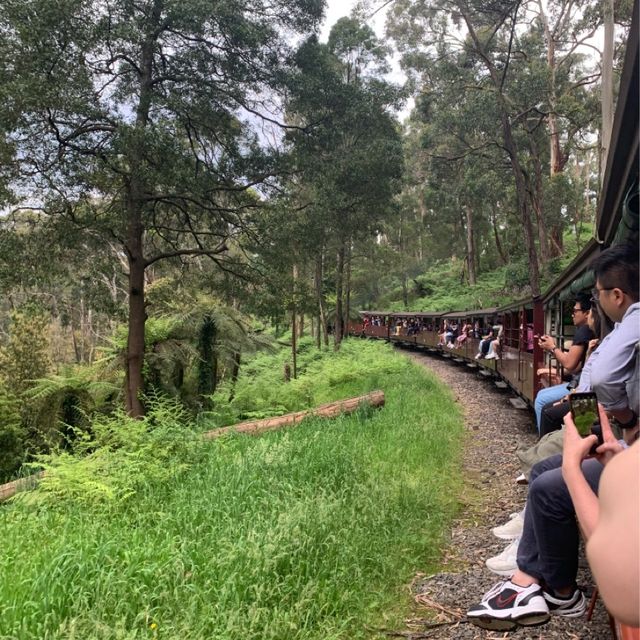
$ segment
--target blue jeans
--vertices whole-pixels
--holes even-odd
[[[536,426],[539,433],[540,429],[542,408],[543,408],[545,404],[559,400],[568,394],[567,383],[562,384],[540,389],[540,390],[536,396],[534,404],[534,409],[536,417]]]
[[[523,533],[518,547],[517,562],[518,568],[554,590],[561,589],[575,585],[578,566],[579,532],[574,506],[561,473],[562,455],[554,455],[534,465],[531,472],[528,497],[525,513]],[[586,479],[593,491],[597,494],[599,482],[603,467],[595,458],[583,461],[582,469]]]

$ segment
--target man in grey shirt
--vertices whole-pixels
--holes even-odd
[[[472,606],[467,613],[469,620],[482,628],[504,630],[545,623],[551,614],[573,617],[582,616],[586,609],[585,597],[576,585],[579,534],[574,507],[561,470],[562,456],[551,456],[532,468],[522,536],[518,547],[517,570],[510,580],[496,586],[484,595],[480,603]],[[606,314],[617,324],[592,356],[597,358],[590,364],[591,386],[606,409],[612,413],[627,432],[637,429],[638,415],[630,405],[625,386],[634,375],[636,346],[640,339],[640,317],[638,263],[638,248],[634,245],[622,245],[603,252],[592,264],[596,277],[596,286],[592,293],[594,301],[599,303]],[[598,460],[592,458],[583,462],[582,471],[592,490],[596,493],[603,467]]]

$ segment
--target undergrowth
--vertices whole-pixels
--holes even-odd
[[[435,570],[444,533],[455,511],[459,489],[458,454],[462,436],[461,417],[448,391],[435,379],[382,344],[348,340],[340,357],[308,351],[301,361],[305,372],[297,383],[279,384],[283,403],[332,400],[379,387],[386,392],[386,406],[380,410],[364,410],[329,421],[310,419],[294,429],[268,433],[258,438],[234,435],[193,447],[192,428],[163,400],[146,420],[131,424],[121,415],[95,429],[89,459],[105,448],[109,473],[99,477],[113,492],[100,488],[94,496],[83,480],[96,470],[90,465],[80,474],[82,482],[73,488],[58,478],[38,500],[19,500],[0,508],[0,536],[4,543],[0,564],[0,638],[39,639],[88,639],[188,638],[192,640],[323,640],[372,637],[369,628],[398,625],[406,597],[406,585],[417,571]],[[255,389],[261,403],[278,392],[261,379],[277,369],[278,356],[271,360],[255,359],[252,374],[242,384]],[[69,461],[50,462],[59,472]],[[123,479],[141,473],[130,485]]]
[[[464,270],[464,262],[458,259],[452,258],[431,265],[409,281],[408,307],[405,309],[400,283],[388,284],[386,291],[372,306],[376,309],[395,311],[445,311],[478,309],[501,306],[530,297],[530,270],[527,258],[511,260],[508,264],[479,272],[476,285],[469,285]],[[588,241],[592,234],[592,225],[583,222],[580,243],[576,242],[575,232],[567,231],[564,235],[564,255],[543,265],[541,271],[541,288],[543,292],[571,262]]]
[[[405,366],[403,360],[391,358],[381,359],[379,344],[345,342],[339,352],[318,350],[308,336],[300,341],[298,351],[298,377],[286,382],[283,373],[285,363],[290,363],[291,353],[286,349],[275,355],[259,353],[243,366],[240,378],[236,384],[234,398],[229,402],[229,383],[222,384],[213,399],[213,410],[203,415],[203,422],[209,428],[230,425],[240,420],[264,418],[304,409],[342,397],[364,393],[384,384],[387,376],[399,373]]]

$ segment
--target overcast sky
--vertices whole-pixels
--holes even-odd
[[[356,0],[327,0],[327,6],[325,14],[325,20],[321,32],[321,40],[326,42],[331,28],[339,18],[349,15],[352,8],[356,3]],[[374,16],[367,24],[372,27],[379,37],[383,37],[385,14],[386,16],[386,7]],[[378,7],[385,3],[381,0],[374,0],[372,3],[372,13]]]

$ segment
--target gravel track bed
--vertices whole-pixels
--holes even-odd
[[[491,528],[508,520],[510,514],[521,509],[527,495],[527,487],[515,484],[515,479],[521,472],[515,453],[519,446],[535,444],[536,438],[533,411],[515,409],[508,400],[515,395],[509,390],[498,390],[490,379],[486,379],[465,365],[419,351],[402,350],[412,359],[432,372],[450,388],[465,417],[466,437],[463,458],[465,481],[460,516],[453,524],[448,545],[443,554],[443,572],[433,576],[417,575],[411,585],[416,604],[414,619],[407,620],[407,628],[387,635],[415,640],[424,638],[465,640],[509,638],[606,640],[611,637],[608,621],[601,599],[597,603],[592,620],[552,617],[549,623],[540,627],[519,628],[508,633],[480,629],[467,622],[464,616],[468,606],[479,601],[482,595],[501,578],[490,572],[483,563],[486,559],[501,552],[508,543],[493,537]],[[584,559],[577,581],[590,595],[593,582]],[[446,623],[439,628],[426,626],[435,623]]]

